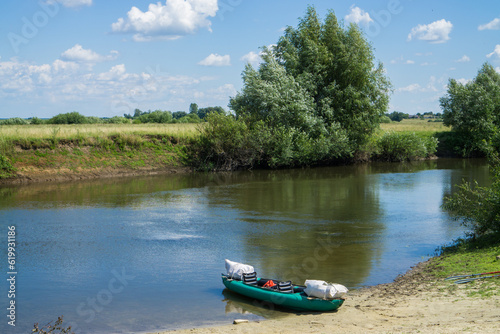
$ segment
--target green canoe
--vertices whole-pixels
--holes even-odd
[[[224,285],[230,290],[239,294],[262,301],[272,303],[280,306],[298,311],[320,311],[320,312],[337,310],[342,305],[344,301],[343,299],[338,299],[328,300],[317,298],[307,296],[303,291],[305,287],[293,285],[293,292],[282,292],[275,289],[260,286],[259,282],[264,279],[257,278],[257,284],[254,285],[245,283],[243,281],[229,278],[227,275],[222,274],[222,280]]]

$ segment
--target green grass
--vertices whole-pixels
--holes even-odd
[[[474,239],[463,239],[450,246],[442,248],[442,255],[433,260],[430,268],[434,276],[443,279],[447,277],[459,275],[483,273],[488,272],[500,271],[500,260],[495,259],[500,253],[500,235],[488,235]],[[500,295],[500,278],[490,278],[488,279],[474,281],[466,284],[466,288],[470,288],[469,295],[474,296],[486,297],[494,295]],[[447,281],[451,291],[458,286],[451,281]]]
[[[380,126],[383,131],[408,132],[429,133],[447,132],[451,131],[451,128],[444,125],[443,122],[429,122],[428,120],[412,119],[405,119],[400,122],[384,123],[383,122]]]

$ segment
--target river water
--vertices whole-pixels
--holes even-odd
[[[117,333],[144,332],[227,323],[236,318],[257,319],[283,317],[283,311],[273,310],[225,291],[221,282],[225,258],[254,265],[259,276],[291,280],[300,284],[306,279],[319,279],[342,284],[351,289],[390,281],[435,253],[436,248],[462,235],[464,230],[440,208],[444,196],[451,194],[462,180],[476,180],[483,185],[489,183],[488,168],[484,160],[440,160],[408,164],[385,164],[277,171],[259,171],[224,174],[196,174],[44,184],[0,188],[0,222],[2,237],[2,282],[0,286],[0,333],[28,333],[36,321],[43,325],[63,314],[65,326],[72,325],[76,333]],[[15,298],[8,298],[10,286],[7,263],[8,226],[16,226]],[[9,302],[15,301],[16,327],[8,324]]]

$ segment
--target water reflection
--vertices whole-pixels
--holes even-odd
[[[219,294],[223,288],[219,277],[225,258],[252,264],[261,276],[280,279],[291,279],[298,283],[310,278],[339,282],[351,288],[390,281],[433,252],[436,247],[460,235],[463,231],[440,207],[444,196],[453,193],[462,179],[488,184],[488,170],[484,161],[469,160],[438,160],[407,164],[384,164],[278,171],[259,171],[224,174],[194,174],[5,187],[0,188],[0,221],[2,226],[15,225],[19,232],[19,248],[20,284],[23,288],[18,300],[26,316],[15,333],[27,332],[35,322],[49,321],[64,313],[66,321],[77,323],[81,333],[151,331],[225,321],[236,311],[247,317],[275,317],[279,315],[248,302]],[[107,286],[113,271],[122,269],[138,279],[131,280],[125,289],[90,322],[78,312],[78,307]],[[6,298],[1,298],[0,307],[6,307]],[[6,332],[5,323],[0,323],[0,332]],[[1,282],[0,291],[6,291],[5,282]]]

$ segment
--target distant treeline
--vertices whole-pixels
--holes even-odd
[[[189,113],[184,111],[179,111],[175,112],[158,110],[152,111],[142,111],[139,109],[135,109],[134,114],[126,114],[123,116],[117,116],[109,118],[102,118],[94,116],[85,116],[77,112],[63,113],[55,116],[49,119],[43,119],[36,117],[25,119],[19,117],[0,120],[0,125],[54,124],[128,124],[132,123],[136,124],[147,123],[199,123],[205,121],[205,119],[210,113],[226,114],[226,111],[220,106],[215,107],[199,108],[195,103],[191,104]]]
[[[423,113],[418,113],[415,115],[409,115],[411,114],[395,111],[391,113],[386,113],[384,117],[382,118],[381,123],[400,122],[404,119],[429,119],[430,122],[432,120],[437,121],[441,121],[443,120],[443,116],[440,112],[435,114],[431,111]]]

